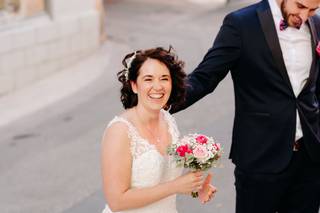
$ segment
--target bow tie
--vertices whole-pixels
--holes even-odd
[[[282,19],[280,22],[279,28],[280,26],[280,31],[284,31],[287,27],[288,28],[289,25],[288,24],[286,20]]]

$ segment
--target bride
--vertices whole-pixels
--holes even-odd
[[[202,172],[191,172],[182,175],[182,169],[176,167],[174,160],[166,155],[166,148],[172,143],[176,143],[179,137],[179,132],[174,118],[165,110],[172,104],[177,105],[183,101],[185,92],[183,64],[170,50],[159,48],[129,53],[123,60],[124,69],[118,73],[118,79],[122,83],[121,100],[125,110],[120,116],[116,116],[109,124],[105,131],[102,143],[102,166],[103,190],[108,204],[102,213],[120,212],[153,213],[176,213],[176,194],[189,194],[193,191],[198,191],[200,200],[203,204],[212,198],[216,190],[214,186],[210,185],[210,175],[203,181]]]

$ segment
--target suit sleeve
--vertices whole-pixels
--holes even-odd
[[[319,105],[320,99],[320,65],[318,65],[318,74],[316,86],[316,94],[319,106],[318,104],[318,107],[320,110],[320,103]],[[319,61],[316,63],[320,63]],[[319,58],[316,59],[319,60]]]
[[[187,76],[187,90],[185,102],[182,106],[176,106],[173,110],[169,111],[173,113],[184,109],[188,107],[203,97],[210,93],[216,88],[219,83],[235,65],[239,59],[240,55],[241,47],[241,39],[239,30],[239,26],[236,22],[238,21],[236,17],[232,14],[227,15],[224,20],[219,32],[212,46],[208,51],[201,62],[194,71]]]
[[[317,68],[318,70],[317,71],[318,73],[316,85],[316,94],[318,102],[320,101],[320,57],[316,57],[316,64],[318,65]],[[314,20],[316,25],[317,33],[317,39],[315,40],[320,41],[320,29],[319,31],[320,23],[320,16],[318,15],[317,14]],[[319,110],[320,108],[320,103],[319,105]]]

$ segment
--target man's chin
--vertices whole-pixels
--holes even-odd
[[[294,27],[297,29],[300,29],[302,24],[301,23],[297,23],[295,25],[294,23]]]
[[[290,25],[295,28],[298,29],[300,29],[303,23],[302,20],[295,20],[290,22],[292,23]]]

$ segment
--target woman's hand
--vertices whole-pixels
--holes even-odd
[[[203,176],[202,172],[190,172],[186,174],[179,177],[175,179],[173,184],[176,189],[176,192],[182,194],[189,194],[193,191],[197,191],[200,190],[203,183]]]
[[[216,187],[210,184],[212,179],[212,175],[213,174],[209,173],[204,182],[201,188],[198,192],[198,197],[201,203],[204,204],[210,201],[213,197],[217,191]]]

